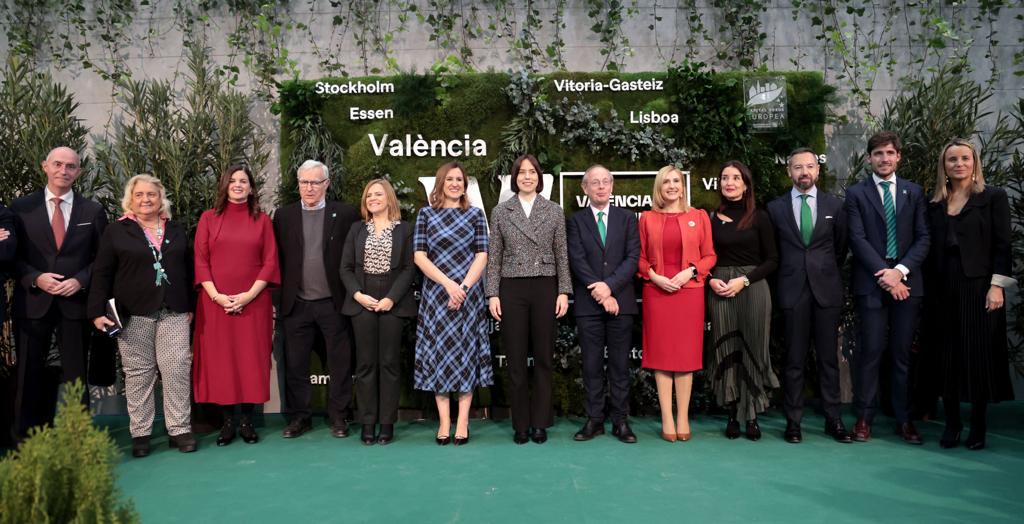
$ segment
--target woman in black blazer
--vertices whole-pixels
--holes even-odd
[[[104,331],[114,324],[106,315],[106,302],[113,297],[123,328],[117,339],[123,365],[134,457],[143,457],[149,454],[149,444],[154,418],[154,390],[158,372],[162,380],[165,422],[171,445],[183,452],[195,451],[197,446],[190,424],[191,372],[190,324],[194,305],[190,244],[183,228],[171,219],[170,205],[163,186],[157,178],[143,174],[132,177],[127,184],[122,202],[124,215],[105,229],[93,266],[86,311],[98,330]]]
[[[394,424],[397,418],[400,389],[400,349],[404,318],[414,318],[418,310],[411,291],[415,273],[412,245],[413,225],[400,220],[400,209],[392,185],[386,179],[374,179],[365,186],[361,201],[361,213],[364,221],[353,224],[345,240],[340,271],[347,293],[342,312],[351,317],[356,341],[355,389],[362,432],[361,441],[368,446],[377,442],[385,446],[394,439]],[[375,433],[378,422],[381,430]]]
[[[932,340],[927,346],[931,353],[939,393],[943,399],[946,424],[939,446],[949,448],[959,446],[961,428],[960,401],[972,402],[970,433],[964,445],[970,450],[984,449],[987,426],[986,415],[988,402],[1012,399],[1007,350],[1004,288],[1017,283],[1011,276],[1010,217],[1007,195],[1003,190],[985,186],[979,154],[972,143],[961,139],[955,139],[945,146],[939,160],[936,187],[928,212],[928,219],[932,241],[926,269],[927,312],[924,334]]]

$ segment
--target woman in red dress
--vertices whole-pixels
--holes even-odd
[[[273,329],[271,297],[266,287],[280,284],[277,248],[270,218],[260,210],[253,175],[247,166],[235,165],[228,168],[220,178],[215,208],[204,212],[200,219],[195,240],[195,284],[204,290],[198,301],[193,347],[194,354],[193,377],[195,402],[221,405],[225,417],[217,441],[218,447],[230,444],[235,435],[234,414],[236,405],[240,405],[239,431],[245,443],[255,443],[258,439],[251,418],[255,405],[269,401],[269,379]]]
[[[677,440],[688,441],[691,436],[688,414],[693,372],[701,369],[704,326],[704,285],[710,270],[717,263],[712,241],[709,217],[704,210],[690,208],[682,173],[673,166],[666,166],[657,173],[654,184],[652,210],[642,214],[639,223],[641,246],[638,276],[646,281],[643,287],[643,344],[642,367],[654,370],[662,421],[662,438],[670,442]],[[674,419],[672,409],[673,387],[676,393],[677,411]]]

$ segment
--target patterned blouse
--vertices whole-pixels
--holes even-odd
[[[380,235],[375,235],[375,227],[372,221],[368,221],[366,225],[368,233],[364,249],[364,273],[377,275],[389,273],[390,269],[393,235],[393,231],[395,227],[399,222],[393,221],[381,231]]]

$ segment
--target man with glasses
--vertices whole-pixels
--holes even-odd
[[[16,432],[23,438],[30,427],[52,423],[56,407],[56,390],[46,376],[46,362],[55,333],[60,355],[61,381],[66,382],[86,377],[86,344],[92,325],[86,317],[86,290],[90,284],[92,267],[101,235],[108,222],[105,211],[99,203],[75,193],[72,188],[81,171],[79,154],[68,147],[56,147],[41,164],[48,180],[45,188],[13,201],[11,209],[15,214],[18,242],[15,269],[17,284],[14,289],[13,315],[17,328],[18,370],[18,390],[16,402]]]
[[[576,441],[586,441],[604,433],[606,395],[605,380],[607,376],[613,435],[625,443],[634,443],[638,440],[628,423],[629,390],[630,380],[628,359],[632,342],[633,318],[638,313],[633,277],[636,272],[640,251],[639,230],[635,213],[610,205],[614,179],[608,169],[599,164],[586,169],[582,182],[582,189],[589,199],[589,205],[572,216],[567,224],[567,241],[575,300],[574,308],[583,360],[583,379],[587,397],[587,423],[573,436]],[[607,352],[607,375],[604,369]]]
[[[318,331],[324,342],[328,369],[330,376],[328,410],[332,436],[339,438],[348,437],[348,427],[344,417],[352,401],[351,330],[349,319],[340,313],[347,294],[339,274],[344,239],[353,223],[359,220],[358,210],[346,204],[325,199],[330,184],[328,167],[316,160],[307,160],[297,170],[300,201],[278,209],[274,217],[274,229],[278,245],[282,282],[278,314],[283,324],[285,337],[286,407],[290,422],[281,435],[285,438],[296,438],[312,428],[311,409],[310,357]]]

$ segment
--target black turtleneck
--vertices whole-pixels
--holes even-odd
[[[753,283],[764,278],[775,270],[778,264],[778,257],[773,227],[768,214],[760,209],[756,209],[754,218],[750,227],[744,230],[737,229],[745,211],[742,202],[725,201],[724,211],[714,213],[711,219],[713,242],[717,258],[717,266],[747,266],[757,266],[745,276]],[[719,213],[726,215],[733,222],[724,222],[718,217]]]

